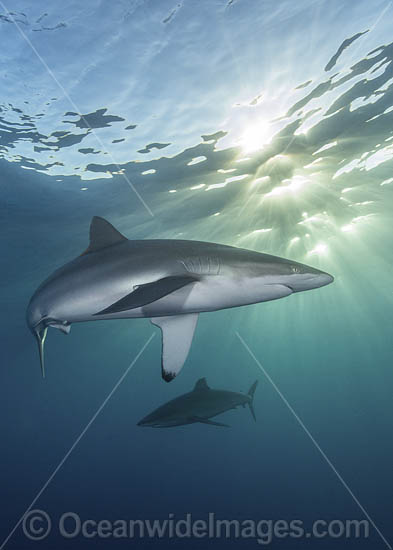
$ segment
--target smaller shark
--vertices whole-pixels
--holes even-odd
[[[205,378],[201,378],[196,383],[193,390],[174,399],[161,406],[138,422],[137,426],[160,428],[171,427],[196,423],[200,423],[224,427],[230,427],[227,425],[210,419],[217,415],[241,405],[244,406],[247,404],[255,421],[256,419],[253,404],[253,400],[254,394],[258,381],[254,382],[247,394],[239,392],[235,392],[223,390],[214,390],[209,387]]]

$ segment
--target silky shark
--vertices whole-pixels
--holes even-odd
[[[58,269],[41,284],[32,297],[27,309],[27,322],[38,343],[42,373],[44,377],[44,346],[48,327],[54,327],[68,334],[72,323],[97,320],[129,318],[150,318],[152,323],[160,328],[162,333],[162,375],[165,381],[171,381],[181,369],[189,352],[199,313],[252,304],[282,298],[294,293],[321,287],[334,281],[332,276],[316,269],[290,260],[244,249],[214,243],[182,240],[129,240],[103,218],[93,217],[90,227],[90,245],[81,255]]]
[[[182,395],[172,400],[161,406],[138,422],[138,426],[159,428],[172,427],[195,423],[201,423],[225,427],[229,425],[211,420],[211,418],[239,406],[248,406],[255,421],[256,419],[253,404],[254,393],[258,382],[255,381],[247,394],[243,393],[223,390],[214,390],[209,387],[205,378],[201,378],[195,385],[193,391]]]

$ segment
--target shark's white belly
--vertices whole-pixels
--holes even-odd
[[[293,291],[285,285],[275,284],[268,280],[262,281],[256,278],[233,278],[217,276],[206,278],[175,291],[168,295],[150,304],[129,310],[106,315],[105,318],[128,318],[151,317],[213,311],[277,299],[290,295]],[[104,318],[99,315],[94,318]]]
[[[272,300],[286,296],[292,293],[290,289],[283,285],[272,284],[267,280],[264,284],[261,279],[253,278],[242,278],[237,279],[226,277],[210,277],[202,281],[195,283],[189,293],[184,300],[183,307],[186,311],[212,311]]]

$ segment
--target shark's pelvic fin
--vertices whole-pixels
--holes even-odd
[[[84,251],[82,255],[97,251],[120,243],[128,240],[128,239],[123,235],[108,222],[103,218],[97,216],[93,216],[90,227],[90,240],[89,247]]]
[[[168,382],[175,378],[178,373],[181,369],[187,357],[192,341],[198,318],[198,313],[180,315],[151,318],[151,322],[160,328],[162,333],[162,376],[164,380]]]
[[[202,378],[198,380],[195,385],[193,391],[203,391],[210,390],[210,388],[207,383],[206,378]]]
[[[194,416],[190,418],[190,421],[195,422],[197,422],[211,425],[223,427],[230,427],[229,425],[222,423],[217,422],[210,419]]]
[[[189,276],[169,276],[153,282],[137,286],[132,292],[111,305],[105,309],[95,314],[98,315],[121,312],[147,305],[189,284],[197,281],[197,279]]]
[[[69,334],[70,333],[71,325],[68,323],[63,323],[60,322],[56,323],[50,323],[50,326],[59,330],[65,334]]]

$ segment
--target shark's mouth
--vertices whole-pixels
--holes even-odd
[[[286,287],[292,292],[290,293],[292,293],[296,292],[294,288],[287,284],[282,285]]]

